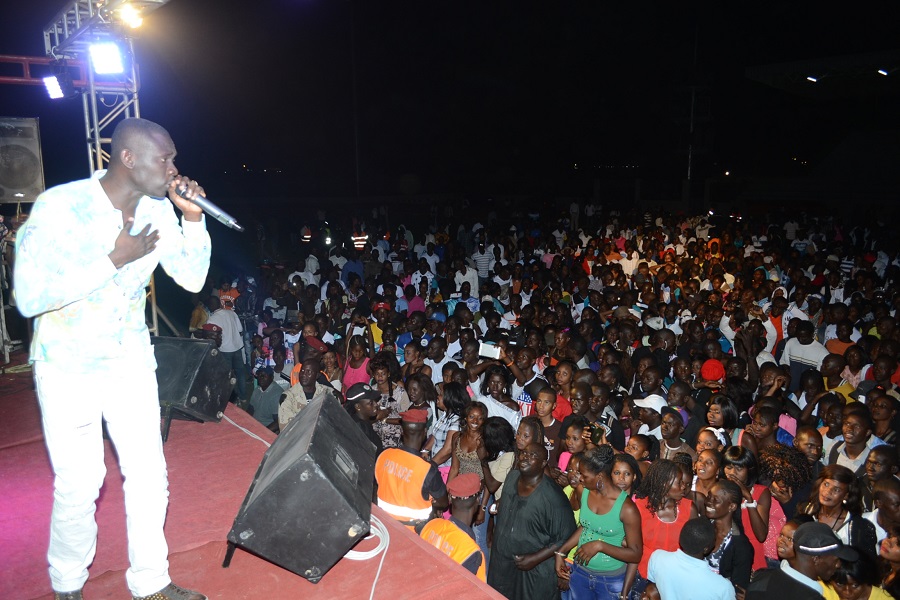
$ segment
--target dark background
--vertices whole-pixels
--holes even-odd
[[[204,183],[210,196],[347,197],[357,196],[356,151],[358,146],[360,196],[452,193],[472,195],[591,196],[595,179],[639,177],[663,182],[659,194],[677,196],[686,173],[691,84],[698,85],[695,181],[721,176],[726,170],[743,178],[806,175],[853,131],[898,131],[896,74],[864,90],[848,84],[842,95],[796,95],[747,79],[746,67],[897,48],[900,11],[894,2],[846,3],[833,10],[814,2],[548,3],[351,2],[347,0],[173,0],[145,19],[135,46],[142,79],[141,114],[168,127],[178,145],[180,170]],[[0,116],[40,116],[47,186],[87,175],[80,101],[50,101],[39,87],[1,86]],[[6,1],[0,11],[0,53],[43,55],[42,28],[63,5],[57,0]]]

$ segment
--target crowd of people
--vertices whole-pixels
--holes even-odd
[[[896,443],[900,397],[899,258],[883,228],[846,227],[834,220],[805,217],[776,224],[729,219],[608,213],[593,208],[579,220],[567,213],[554,223],[488,221],[416,235],[404,228],[353,236],[359,248],[327,247],[304,235],[296,270],[267,262],[254,276],[230,278],[219,289],[208,286],[190,321],[196,336],[214,336],[252,385],[239,374],[235,400],[272,431],[283,430],[311,402],[337,397],[376,450],[376,503],[508,598],[702,599],[823,597],[857,600],[900,596],[900,489]]]

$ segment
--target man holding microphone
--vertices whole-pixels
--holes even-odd
[[[125,576],[134,599],[173,600],[206,600],[204,595],[175,586],[168,575],[168,549],[163,530],[168,502],[168,483],[161,439],[155,359],[145,321],[145,289],[158,263],[186,290],[200,292],[209,267],[211,247],[202,210],[190,200],[205,193],[198,183],[179,174],[173,162],[177,151],[168,132],[155,122],[135,118],[123,120],[113,132],[109,169],[86,179],[54,187],[40,195],[17,239],[15,283],[17,305],[24,316],[36,318],[31,354],[46,443],[56,479],[48,555],[50,578],[57,599],[80,600],[96,550],[97,530],[94,512],[106,471],[101,423],[104,418],[123,473],[130,566]],[[183,213],[180,225],[173,204]]]

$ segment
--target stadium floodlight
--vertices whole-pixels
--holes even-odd
[[[92,66],[95,74],[102,75],[107,75],[120,74],[124,72],[124,67],[121,53],[118,45],[113,42],[99,42],[90,45],[89,50]]]

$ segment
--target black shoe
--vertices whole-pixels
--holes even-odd
[[[54,600],[83,600],[82,590],[75,590],[77,591],[63,592],[54,591]]]
[[[179,587],[173,583],[171,583],[161,590],[151,595],[139,597],[134,595],[132,600],[208,600],[206,596],[197,592]],[[80,594],[79,596],[73,600],[80,600]]]

